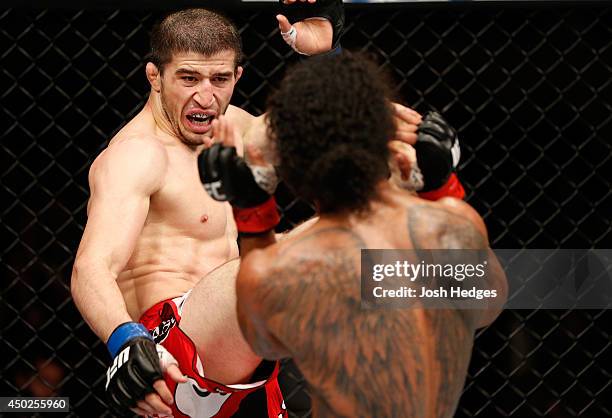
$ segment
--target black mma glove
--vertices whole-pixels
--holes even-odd
[[[423,118],[417,133],[417,140],[414,146],[418,164],[423,176],[424,186],[419,192],[420,197],[430,200],[435,200],[447,196],[457,197],[461,199],[465,196],[465,192],[455,173],[460,157],[460,151],[457,133],[443,117],[438,112],[428,112]]]
[[[339,53],[341,51],[340,40],[344,29],[345,15],[342,0],[318,0],[314,3],[302,3],[284,4],[283,0],[279,0],[279,13],[287,17],[288,21],[293,23],[313,18],[323,18],[328,20],[331,24],[333,31],[332,48],[327,54]],[[297,35],[296,29],[293,25],[289,32],[281,32],[283,38],[292,48],[298,52],[295,46]]]
[[[129,410],[137,405],[138,401],[144,399],[146,394],[154,392],[153,383],[159,379],[163,379],[163,374],[156,345],[146,328],[142,324],[127,322],[117,327],[108,340],[107,345],[113,360],[112,364],[107,371],[106,390],[111,406],[118,415],[134,414]]]
[[[228,201],[232,206],[238,230],[243,233],[260,233],[268,231],[274,228],[280,220],[276,207],[276,202],[272,194],[276,186],[277,181],[274,173],[265,173],[266,168],[261,168],[249,167],[244,159],[238,156],[235,147],[227,147],[217,143],[202,152],[198,157],[198,168],[201,182],[209,195],[214,199],[220,201]]]

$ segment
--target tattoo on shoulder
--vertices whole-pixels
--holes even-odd
[[[481,249],[487,247],[487,242],[470,220],[460,215],[440,207],[433,207],[429,205],[413,205],[408,210],[408,230],[410,238],[415,250],[422,249]]]

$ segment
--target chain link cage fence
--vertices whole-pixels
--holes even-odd
[[[464,154],[459,173],[468,191],[468,200],[485,218],[494,248],[611,248],[612,58],[612,7],[606,4],[548,3],[541,5],[521,3],[366,6],[347,8],[347,30],[342,44],[349,49],[370,51],[394,76],[398,98],[420,111],[440,110],[460,132]],[[0,9],[1,132],[0,201],[1,226],[0,389],[1,396],[71,396],[71,416],[109,416],[102,387],[108,358],[104,345],[89,330],[71,300],[69,285],[72,262],[86,220],[87,174],[91,162],[123,124],[141,108],[149,89],[143,72],[150,28],[163,11],[138,10]],[[478,334],[457,417],[611,417],[611,347],[609,311],[505,311],[492,326]],[[295,57],[278,36],[272,7],[244,7],[229,14],[240,27],[246,55],[244,76],[238,85],[232,102],[257,115],[264,110],[265,97]],[[309,416],[308,392],[301,375],[291,363],[284,362],[281,379],[291,416]],[[310,215],[313,208],[281,189],[277,198],[283,210],[282,227],[287,228]]]

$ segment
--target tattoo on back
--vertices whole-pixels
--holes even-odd
[[[360,280],[360,250],[367,247],[363,240],[351,232],[339,228],[315,232],[296,242],[278,258],[271,274],[258,288],[255,297],[261,298],[270,331],[286,345],[310,385],[317,416],[384,417],[421,417],[425,416],[450,417],[454,411],[464,380],[471,349],[472,332],[453,310],[428,311],[413,309],[365,309],[361,307]]]

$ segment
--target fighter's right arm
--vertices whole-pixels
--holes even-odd
[[[132,320],[128,314],[123,298],[116,282],[117,277],[128,261],[144,224],[148,212],[150,196],[161,187],[167,162],[166,154],[162,145],[152,141],[131,138],[119,141],[108,147],[95,161],[90,169],[89,178],[91,194],[88,204],[88,218],[72,272],[71,290],[76,305],[90,327],[103,341],[107,341],[112,332],[118,325]]]

